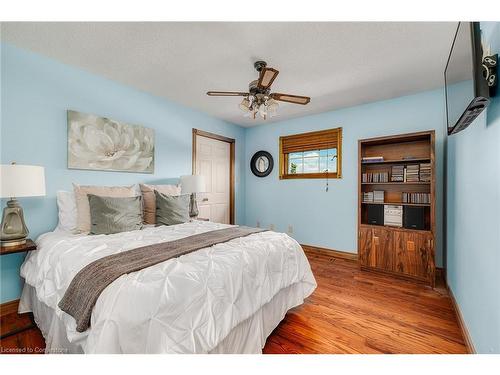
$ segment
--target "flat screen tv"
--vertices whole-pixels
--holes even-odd
[[[445,70],[445,84],[446,106],[448,133],[450,135],[463,130],[471,124],[474,120],[489,104],[489,91],[487,82],[483,75],[483,68],[482,63],[483,53],[481,43],[480,27],[478,22],[459,22],[457,28]]]

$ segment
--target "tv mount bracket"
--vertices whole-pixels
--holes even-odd
[[[485,56],[482,61],[483,69],[483,73],[488,85],[490,97],[494,97],[496,93],[497,84],[498,80],[497,74],[498,58],[498,54],[494,54],[496,55]]]

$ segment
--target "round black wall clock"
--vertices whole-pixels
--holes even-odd
[[[272,155],[266,151],[257,151],[253,156],[250,163],[251,170],[254,175],[258,177],[264,177],[268,176],[271,172],[274,164]]]

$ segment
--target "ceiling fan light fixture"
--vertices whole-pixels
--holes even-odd
[[[277,115],[277,113],[279,106],[278,102],[273,99],[271,99],[267,101],[267,110],[270,117],[273,117]]]
[[[265,118],[266,120],[267,112],[267,107],[263,102],[258,108],[258,112],[264,120]]]
[[[250,112],[250,101],[248,97],[245,97],[239,105],[239,107],[244,113]]]
[[[279,106],[278,101],[296,104],[305,105],[310,102],[310,97],[271,92],[271,86],[280,72],[276,69],[267,67],[266,61],[257,61],[254,65],[255,69],[259,72],[259,78],[249,83],[248,92],[226,91],[208,91],[206,95],[213,96],[241,96],[244,98],[238,106],[243,113],[245,117],[253,117],[254,120],[259,114],[264,120],[268,117],[276,117]]]

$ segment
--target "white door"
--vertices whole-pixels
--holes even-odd
[[[196,174],[204,175],[205,179],[207,192],[197,194],[197,198],[200,218],[206,218],[213,222],[230,224],[230,143],[198,135],[196,135]]]

